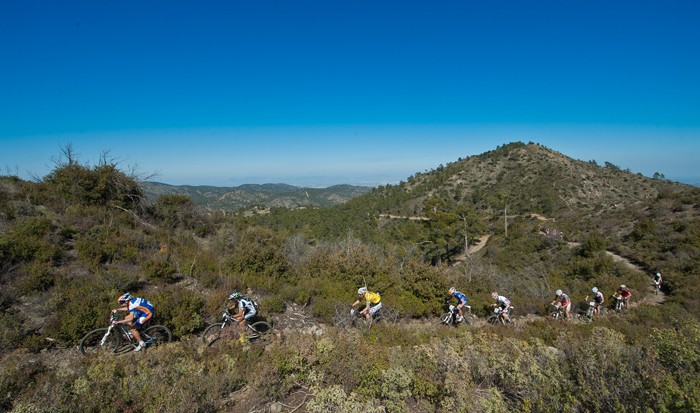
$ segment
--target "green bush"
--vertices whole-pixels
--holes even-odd
[[[39,216],[40,217],[27,217],[18,219],[16,224],[7,232],[0,235],[0,264],[6,263],[8,264],[13,263],[28,262],[34,260],[45,262],[53,262],[57,260],[62,256],[61,239],[53,222],[47,218]]]
[[[63,303],[56,308],[54,313],[49,319],[45,328],[47,336],[54,337],[68,343],[76,343],[88,332],[95,328],[106,327],[111,310],[117,306],[116,301],[119,293],[113,289],[98,283],[91,283],[76,279],[71,282],[66,281],[56,293],[57,295],[56,302]]]
[[[147,299],[153,304],[155,311],[155,318],[156,322],[167,325],[172,330],[174,337],[182,337],[200,331],[205,325],[205,320],[209,314],[203,314],[205,306],[203,297],[199,294],[195,292],[177,285],[173,285],[165,288],[156,293],[143,298]]]
[[[24,265],[21,270],[22,275],[17,284],[17,291],[24,296],[34,292],[40,292],[45,291],[54,286],[56,278],[53,267],[47,263],[39,261],[34,261]]]
[[[174,262],[173,263],[166,255],[165,257],[156,257],[141,263],[141,268],[148,279],[155,283],[163,282],[170,283],[176,281],[177,277],[177,269]]]

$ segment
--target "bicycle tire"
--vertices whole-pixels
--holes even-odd
[[[162,325],[155,325],[147,328],[144,333],[146,339],[150,339],[153,341],[148,345],[154,347],[165,343],[169,343],[172,339],[172,334],[168,328]]]
[[[116,331],[112,331],[103,346],[101,342],[109,328],[100,328],[91,331],[82,338],[79,345],[79,350],[81,354],[85,355],[103,353],[114,353],[118,347],[121,340],[119,335]]]
[[[254,332],[254,336],[251,337],[251,339],[258,339],[266,335],[271,331],[272,327],[270,324],[264,321],[259,321],[248,325]]]
[[[215,323],[208,326],[204,331],[202,337],[202,341],[207,347],[211,346],[221,337],[221,333],[222,327],[225,324],[221,322],[219,323]]]
[[[450,325],[452,324],[452,319],[451,321],[452,315],[451,311],[447,313],[444,313],[444,314],[440,316],[440,320],[441,324]]]
[[[499,315],[492,315],[487,318],[487,322],[490,324],[495,324],[499,323],[498,316]]]

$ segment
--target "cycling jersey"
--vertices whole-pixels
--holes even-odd
[[[593,296],[594,301],[599,304],[603,302],[604,300],[604,296],[602,292],[598,291]]]
[[[238,306],[239,310],[243,309],[244,315],[244,319],[248,320],[256,315],[257,311],[252,300],[243,297],[238,299]]]
[[[152,304],[147,300],[142,298],[134,297],[129,301],[128,308],[129,312],[133,313],[134,317],[134,324],[137,328],[141,326],[153,316],[154,312],[154,308]]]
[[[506,297],[502,296],[498,296],[497,300],[496,301],[498,306],[504,309],[509,305],[510,305],[510,302]]]
[[[379,294],[377,293],[367,291],[363,296],[363,299],[366,300],[367,304],[372,305],[376,305],[380,302],[381,298]]]
[[[623,290],[618,290],[620,294],[623,298],[628,298],[632,296],[631,291],[625,289]]]
[[[567,306],[570,302],[568,295],[562,293],[560,297],[560,304],[563,306]]]
[[[467,305],[467,300],[466,296],[462,293],[458,291],[456,291],[453,295],[458,301],[459,303],[457,304],[462,304],[463,306]]]

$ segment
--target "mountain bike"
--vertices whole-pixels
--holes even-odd
[[[457,321],[459,315],[454,305],[449,305],[449,309],[447,313],[442,314],[440,317],[440,323],[447,325],[458,326],[462,320],[466,325],[470,324],[469,318],[471,317],[471,307],[467,305],[463,307],[463,316],[461,321]]]
[[[658,295],[660,290],[660,282],[657,280],[655,280],[654,283],[654,291],[655,295]]]
[[[595,312],[596,301],[590,301],[588,307],[584,313],[578,315],[578,318],[586,322],[592,322]]]
[[[399,318],[399,314],[382,303],[382,307],[368,320],[361,314],[360,314],[364,306],[360,306],[357,310],[352,309],[348,313],[346,304],[336,304],[335,310],[336,314],[333,318],[334,324],[339,327],[345,329],[352,327],[368,330],[372,325],[380,323],[387,324],[395,324]]]
[[[565,309],[564,307],[559,305],[551,304],[550,315],[553,319],[558,320],[562,320],[566,319],[566,314]]]
[[[487,322],[491,324],[505,324],[512,323],[512,319],[507,319],[504,317],[504,313],[510,316],[514,307],[511,305],[505,313],[499,306],[494,309],[494,314],[487,318]]]
[[[621,312],[626,306],[625,298],[621,296],[617,295],[614,295],[611,297],[615,299],[614,310],[614,311],[619,312]]]
[[[81,340],[79,346],[80,353],[84,355],[99,353],[103,352],[108,353],[114,353],[118,351],[133,350],[139,345],[138,341],[134,338],[129,325],[125,324],[112,324],[116,320],[114,312],[110,317],[109,327],[95,329],[86,334]],[[168,328],[162,325],[154,325],[147,328],[140,333],[147,347],[151,347],[172,341],[172,333]]]
[[[213,323],[206,328],[202,336],[202,341],[208,348],[216,342],[228,335],[236,335],[229,326],[233,324],[237,326],[239,322],[227,312],[224,312],[222,316],[222,322]],[[248,337],[251,341],[260,340],[270,332],[272,328],[270,324],[264,321],[257,321],[252,323],[246,323],[246,332],[248,333]]]

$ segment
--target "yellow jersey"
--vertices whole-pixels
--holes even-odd
[[[373,304],[375,305],[379,303],[381,299],[379,294],[371,292],[366,292],[363,297],[367,302],[369,304]]]

